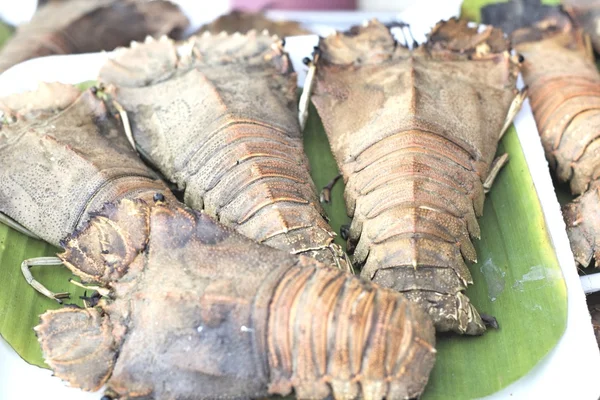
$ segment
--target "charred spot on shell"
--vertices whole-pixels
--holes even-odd
[[[142,201],[122,200],[122,201],[105,205],[102,211],[91,215],[90,221],[81,229],[62,241],[61,245],[66,251],[58,256],[74,273],[83,279],[106,283],[118,279],[127,273],[129,266],[145,247],[148,239],[149,231],[149,208]]]

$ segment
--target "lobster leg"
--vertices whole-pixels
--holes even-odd
[[[74,285],[87,290],[90,290],[98,292],[101,296],[108,296],[109,292],[109,289],[98,286],[87,286],[79,282],[69,278],[69,282]]]
[[[490,327],[494,329],[499,329],[499,325],[497,319],[494,317],[490,315],[484,313],[480,313],[480,316],[485,325]]]
[[[529,88],[525,87],[519,91],[513,100],[510,106],[502,129],[500,133],[499,139],[501,139],[508,129],[513,122],[516,116],[520,110],[525,99],[526,99],[528,93],[528,89]]]
[[[123,126],[125,135],[127,138],[133,149],[137,151],[136,144],[132,134],[131,127],[127,113],[125,109],[115,100],[111,99],[112,104],[118,112]]]
[[[500,171],[507,163],[509,159],[508,153],[504,153],[496,158],[493,162],[488,175],[483,184],[484,192],[486,194],[490,191],[497,176]]]
[[[331,201],[331,192],[336,183],[337,183],[342,176],[342,174],[339,174],[333,178],[329,183],[322,188],[320,195],[320,202],[323,203],[330,203]]]
[[[509,108],[504,124],[500,133],[499,138],[501,139],[513,122],[527,96],[528,88],[525,87],[519,91],[513,100]],[[508,161],[509,155],[505,153],[495,159],[492,164],[489,174],[483,184],[484,192],[486,194],[490,191],[494,181],[501,169],[505,166]]]
[[[36,290],[47,297],[56,301],[60,304],[62,304],[62,299],[69,298],[71,293],[66,292],[56,293],[52,292],[36,280],[31,273],[30,268],[34,266],[53,266],[64,265],[61,259],[57,257],[39,257],[37,258],[28,259],[22,262],[21,266],[21,270],[28,284],[29,284]]]

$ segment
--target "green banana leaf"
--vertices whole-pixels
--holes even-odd
[[[0,334],[26,361],[39,366],[45,366],[33,327],[39,323],[39,315],[47,310],[62,307],[58,303],[39,294],[26,282],[21,272],[20,266],[23,260],[36,257],[55,255],[59,250],[50,245],[38,240],[30,238],[0,223]],[[46,267],[33,267],[31,270],[35,278],[41,282],[51,290],[57,292],[71,292],[71,301],[67,300],[66,303],[75,303],[82,307],[83,303],[79,297],[84,295],[84,290],[69,283],[69,279],[73,277],[66,267],[59,266],[50,266]]]
[[[501,0],[503,1],[495,0],[463,0],[461,11],[461,18],[467,19],[471,21],[480,22],[480,9],[486,5],[494,3],[499,3],[508,2],[508,0]],[[549,5],[557,5],[561,3],[561,0],[541,0],[541,3]]]

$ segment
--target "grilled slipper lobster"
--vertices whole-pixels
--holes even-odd
[[[131,134],[141,154],[184,191],[184,203],[195,209],[202,209],[222,223],[258,242],[293,253],[311,256],[322,262],[346,270],[350,267],[341,248],[333,242],[335,234],[326,221],[310,176],[308,162],[303,150],[301,130],[298,121],[296,76],[280,39],[252,31],[245,35],[202,35],[178,46],[166,37],[157,42],[149,38],[144,44],[134,43],[130,49],[119,49],[115,57],[102,68],[99,78],[115,101],[127,111],[131,124]]]
[[[395,42],[387,27],[376,21],[321,39],[314,92],[312,99],[323,122],[333,153],[346,184],[345,197],[348,213],[352,218],[348,239],[354,248],[354,262],[363,265],[361,275],[379,284],[399,291],[428,310],[438,330],[480,335],[486,328],[478,312],[463,292],[473,280],[465,261],[476,262],[477,256],[470,238],[479,238],[478,216],[482,215],[484,196],[505,157],[493,166],[497,144],[514,116],[515,104],[522,100],[515,87],[519,64],[509,54],[510,48],[501,31],[490,27],[480,32],[463,22],[452,19],[438,24],[431,33],[427,42],[412,50]]]
[[[523,79],[529,87],[530,102],[548,162],[560,181],[569,182],[572,194],[580,196],[562,209],[576,263],[587,267],[593,260],[600,261],[600,140],[600,128],[600,75],[594,62],[591,48],[582,29],[568,15],[556,7],[543,6],[533,19],[530,15],[515,15],[505,10],[512,3],[498,4],[482,13],[484,21],[503,25],[519,21],[518,26],[510,33],[514,47],[524,59],[522,66]]]

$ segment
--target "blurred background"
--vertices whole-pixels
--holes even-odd
[[[440,6],[444,7],[446,3],[457,3],[452,0],[397,0],[393,1],[387,0],[259,0],[218,0],[214,1],[204,0],[177,0],[173,2],[178,3],[184,10],[198,10],[194,23],[203,23],[211,20],[234,9],[238,9],[254,11],[265,10],[356,10],[372,12],[400,12],[415,3],[426,3],[434,8]],[[29,20],[37,8],[37,0],[0,0],[0,18],[9,23],[15,25]]]

